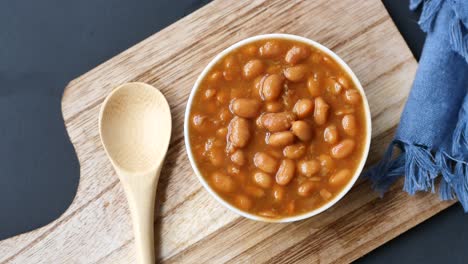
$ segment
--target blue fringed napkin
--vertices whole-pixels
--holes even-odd
[[[395,180],[404,175],[404,191],[413,194],[419,191],[435,191],[435,183],[439,182],[439,193],[443,200],[458,198],[466,211],[468,211],[468,57],[468,0],[412,0],[410,6],[413,10],[423,4],[423,8],[419,23],[421,28],[428,33],[413,86],[403,112],[399,126],[395,137],[381,161],[363,175],[371,179],[374,189],[383,194]],[[394,148],[399,148],[401,153],[395,157]]]

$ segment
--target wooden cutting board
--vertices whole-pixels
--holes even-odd
[[[269,224],[256,222],[237,216],[221,206],[204,190],[191,169],[185,151],[183,133],[183,115],[189,93],[197,76],[208,62],[219,52],[239,40],[258,34],[280,32],[295,34],[313,39],[331,48],[350,65],[362,82],[369,100],[373,121],[372,143],[369,164],[377,160],[392,137],[416,70],[417,64],[381,2],[377,0],[256,1],[226,1],[216,0],[71,82],[64,93],[62,107],[65,123],[81,165],[81,180],[75,200],[67,211],[56,221],[40,229],[0,242],[0,262],[11,263],[133,263],[135,259],[130,217],[122,188],[100,144],[98,132],[98,111],[105,96],[115,87],[123,83],[133,81],[147,82],[157,87],[167,96],[173,115],[173,128],[172,141],[159,184],[156,229],[158,257],[166,263],[264,263],[312,263],[349,262],[356,259],[449,206],[452,202],[440,202],[435,194],[419,194],[412,197],[401,191],[401,181],[382,200],[372,191],[367,182],[359,182],[343,200],[326,212],[308,220],[287,224]]]

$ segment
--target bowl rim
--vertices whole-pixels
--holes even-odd
[[[333,206],[347,194],[354,185],[361,173],[363,169],[369,153],[372,129],[370,111],[368,101],[363,88],[359,80],[351,69],[339,56],[329,49],[316,41],[296,35],[280,33],[272,33],[253,36],[237,42],[217,54],[205,67],[198,77],[191,91],[187,102],[184,119],[184,138],[186,150],[191,166],[203,187],[220,203],[231,211],[249,219],[257,221],[273,223],[285,223],[298,221],[306,219],[321,213]],[[347,73],[351,78],[361,95],[364,108],[366,123],[366,136],[364,150],[361,160],[352,178],[342,190],[332,199],[318,208],[302,214],[287,217],[277,218],[266,218],[243,211],[235,207],[226,201],[212,189],[199,170],[193,156],[189,140],[189,118],[194,96],[196,92],[199,88],[202,81],[215,64],[219,62],[223,57],[232,51],[247,44],[257,41],[268,39],[286,39],[304,43],[310,45],[333,58]]]

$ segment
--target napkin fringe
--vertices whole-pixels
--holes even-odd
[[[404,175],[405,179],[404,183],[403,190],[412,195],[419,191],[428,191],[435,192],[435,180],[440,174],[439,194],[442,200],[451,200],[458,198],[464,209],[468,213],[468,165],[466,161],[452,157],[443,151],[432,151],[423,146],[405,143],[398,140],[394,140],[387,149],[382,159],[379,163],[367,170],[363,176],[372,182],[372,188],[380,193],[381,197],[397,179]],[[393,153],[396,148],[402,151],[395,158]]]
[[[423,4],[423,8],[420,17],[419,24],[421,28],[424,32],[428,32],[431,30],[433,23],[435,20],[437,14],[440,10],[444,1],[445,0],[411,0],[410,3],[410,9],[414,11],[416,9]]]
[[[381,161],[366,172],[363,177],[370,179],[373,183],[372,187],[382,195],[400,176],[405,175],[405,181],[403,189],[407,192],[412,195],[419,191],[426,191],[431,190],[433,193],[435,189],[435,180],[440,173],[442,175],[440,193],[445,200],[454,198],[452,190],[460,198],[466,197],[466,205],[468,205],[468,166],[466,162],[455,158],[442,151],[432,152],[425,147],[417,145],[404,143],[395,139],[388,148]],[[393,153],[395,148],[399,148],[402,152],[392,159]],[[452,189],[454,184],[462,188]]]
[[[410,7],[409,5],[410,10],[414,11],[415,10],[422,4],[423,0],[411,0],[410,3]]]
[[[442,176],[439,191],[440,196],[442,200],[452,200],[457,198],[463,207],[465,212],[468,212],[468,165],[465,161],[454,158],[450,156],[444,152],[437,152],[436,157],[437,163],[440,168],[440,172]]]
[[[468,152],[468,99],[466,97],[465,101],[459,113],[458,121],[453,134],[452,145],[452,151],[453,155],[457,156],[462,157],[466,156]]]
[[[452,50],[459,54],[468,62],[468,34],[468,30],[463,30],[464,26],[462,19],[457,16],[457,12],[455,12],[450,22],[450,41]],[[414,10],[423,5],[422,10],[419,21],[419,25],[424,32],[429,32],[431,29],[437,15],[439,11],[440,11],[445,0],[410,0],[410,9]],[[452,6],[453,10],[456,7]]]
[[[379,192],[382,196],[397,179],[403,175],[405,175],[405,181],[403,189],[407,192],[412,195],[419,191],[426,191],[430,189],[434,193],[434,181],[437,176],[438,171],[435,159],[431,152],[422,146],[404,143],[398,140],[394,140],[387,149],[381,161],[376,165],[371,168],[364,174],[364,178],[367,178],[371,180],[373,189]],[[392,159],[395,147],[401,150],[401,153]]]
[[[450,23],[450,42],[453,50],[459,54],[468,62],[468,34],[463,34],[462,30],[463,24],[462,20],[459,18],[455,16],[456,17],[453,17]]]
[[[398,155],[396,158],[392,159],[394,149],[398,143],[397,141],[392,141],[383,156],[380,162],[375,165],[369,169],[363,174],[363,178],[367,178],[371,180],[372,184],[372,188],[378,192],[381,197],[400,176],[404,174],[405,155]]]
[[[430,151],[423,147],[411,144],[404,144],[404,153],[406,157],[405,168],[405,180],[403,190],[413,196],[417,191],[426,191],[430,190],[434,193],[434,181],[438,173],[436,163],[434,158]]]

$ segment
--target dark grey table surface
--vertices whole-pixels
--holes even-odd
[[[53,0],[1,0],[0,6],[0,240],[44,225],[56,218],[66,209],[74,197],[79,177],[78,163],[65,131],[60,110],[60,99],[66,83],[207,3],[205,0],[140,0],[136,1],[122,0],[85,0],[75,1]],[[356,261],[360,263],[468,263],[468,258],[468,224],[463,223],[468,219],[459,205],[455,205]],[[417,16],[407,10],[407,1],[383,0],[386,6],[416,57],[420,54],[424,38],[417,25]]]

